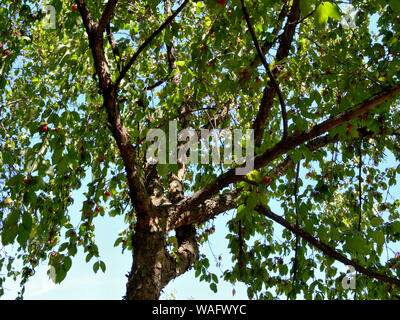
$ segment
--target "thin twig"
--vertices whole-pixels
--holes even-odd
[[[120,74],[116,80],[115,85],[117,87],[125,76],[131,67],[135,62],[139,56],[154,39],[171,23],[174,19],[184,8],[190,1],[191,0],[185,0],[180,7],[161,24],[159,28],[152,33],[141,45],[138,49],[130,59],[128,63],[124,66]]]
[[[294,193],[295,203],[294,202],[295,207],[296,223],[295,225],[297,229],[299,226],[298,205],[298,185],[299,177],[300,165],[301,161],[299,161],[296,168],[295,182],[294,187]],[[296,281],[298,262],[298,251],[299,237],[296,233],[295,252],[293,270],[292,286],[292,290],[289,296],[288,297],[295,291],[294,286]]]
[[[249,14],[245,5],[244,0],[241,0],[243,14],[244,14],[247,24],[253,40],[254,45],[256,49],[262,63],[271,81],[274,88],[277,93],[280,102],[283,124],[283,140],[286,140],[288,133],[288,128],[286,108],[283,96],[278,84],[274,76],[269,67],[265,57],[263,53],[257,38],[253,27],[250,20]]]

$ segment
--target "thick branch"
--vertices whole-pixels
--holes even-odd
[[[88,34],[89,35],[95,30],[96,26],[96,24],[93,19],[89,9],[87,5],[85,0],[76,0],[76,3],[81,16],[82,16],[83,22],[83,23]]]
[[[101,16],[96,29],[97,36],[101,37],[106,27],[110,22],[116,6],[118,2],[118,0],[109,0],[106,5],[103,12],[102,16]]]
[[[221,213],[225,212],[231,209],[235,208],[235,203],[240,194],[241,190],[239,189],[234,189],[224,194],[219,195],[207,200],[202,204],[196,207],[191,208],[183,213],[179,216],[171,215],[167,226],[167,230],[172,230],[181,226],[192,224],[200,224],[214,218]]]
[[[118,100],[118,94],[115,86],[112,81],[108,64],[106,60],[103,45],[103,37],[98,37],[96,33],[92,18],[84,0],[77,0],[78,8],[82,16],[89,39],[89,45],[93,57],[95,70],[98,77],[99,84],[103,97],[103,105],[107,113],[109,127],[117,143],[126,170],[132,203],[137,209],[139,214],[149,212],[150,210],[150,200],[145,187],[145,183],[136,161],[136,155],[129,133],[123,123],[119,109]]]
[[[294,0],[291,9],[284,31],[280,37],[280,44],[276,54],[277,64],[281,60],[288,56],[297,25],[299,23],[300,11],[300,0]]]
[[[381,274],[365,268],[361,266],[355,262],[349,259],[342,254],[336,251],[332,248],[318,240],[310,234],[304,230],[295,226],[283,218],[270,211],[269,209],[263,206],[257,205],[255,208],[256,211],[278,223],[296,235],[302,238],[315,247],[320,250],[325,254],[345,264],[353,266],[355,270],[369,277],[395,285],[400,287],[400,280]]]
[[[196,238],[196,230],[194,226],[190,225],[176,229],[176,234],[179,248],[175,254],[177,256],[168,255],[166,263],[164,267],[163,277],[162,281],[164,286],[172,280],[184,273],[192,267],[194,262],[198,261],[199,253],[199,249],[198,244]]]
[[[228,211],[237,207],[236,201],[241,193],[241,189],[234,189],[222,195],[219,195],[209,200],[207,200],[206,205],[200,205],[194,210],[185,212],[172,223],[172,219],[170,223],[172,225],[180,226],[186,224],[200,224],[214,218],[221,213]],[[290,156],[288,156],[278,164],[269,172],[268,176],[273,177],[277,179],[287,172],[289,169],[293,168],[295,164],[293,160]],[[313,152],[331,143],[337,142],[340,136],[330,136],[329,134],[322,137],[317,138],[307,143],[306,147],[312,152]],[[365,131],[363,132],[359,132],[360,137],[368,137],[372,135],[372,132]],[[253,185],[257,186],[258,184],[245,178],[245,175],[242,180]]]
[[[257,155],[252,159],[254,162],[254,170],[268,165],[271,161],[305,143],[369,111],[383,102],[396,96],[400,91],[400,83],[397,84],[382,91],[359,104],[354,107],[310,128],[303,133],[296,136],[290,136],[286,141],[277,143],[276,145],[262,153]],[[236,168],[233,168],[228,171],[200,190],[190,196],[179,203],[179,207],[177,211],[178,216],[187,210],[188,208],[197,206],[213,195],[232,183],[240,181],[242,176],[236,175]]]

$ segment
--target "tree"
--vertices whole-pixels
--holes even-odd
[[[390,194],[390,188],[397,183],[400,166],[388,167],[385,158],[400,160],[398,95],[399,91],[400,8],[397,1],[352,1],[353,14],[347,12],[342,1],[291,0],[117,1],[77,0],[73,3],[49,0],[56,13],[56,28],[47,28],[43,21],[48,18],[34,1],[2,1],[1,47],[1,124],[0,149],[2,200],[0,219],[2,249],[0,268],[9,277],[21,276],[21,298],[26,283],[40,261],[47,261],[55,270],[57,283],[65,278],[79,246],[85,249],[88,263],[95,256],[94,270],[105,269],[94,240],[96,217],[100,215],[125,215],[127,229],[114,243],[132,252],[133,260],[127,283],[126,299],[157,299],[165,285],[191,268],[216,291],[217,278],[208,271],[209,260],[199,252],[199,246],[214,229],[204,227],[222,213],[234,209],[236,214],[228,225],[227,235],[234,266],[224,274],[225,280],[246,282],[250,298],[270,299],[275,294],[289,297],[326,298],[392,298],[400,294],[399,261],[393,249],[400,238],[399,201]],[[150,142],[146,138],[151,129],[160,129],[168,135],[169,121],[177,121],[178,129],[252,129],[254,134],[254,170],[245,175],[238,175],[236,169],[245,165],[236,162],[216,164],[155,163],[146,158]],[[71,191],[80,189],[85,178],[88,182],[79,225],[70,224]],[[343,275],[338,269],[335,260],[357,270],[357,288],[350,292],[341,286]],[[273,212],[270,207],[273,201],[281,204],[282,212]],[[281,243],[274,232],[277,225],[283,227]],[[9,245],[18,244],[16,256],[10,255]],[[317,268],[326,275],[325,279],[314,279]],[[15,257],[24,263],[21,270],[14,265]],[[185,152],[185,143],[179,142],[178,152]]]

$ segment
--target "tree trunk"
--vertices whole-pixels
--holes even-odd
[[[126,297],[127,300],[154,300],[158,299],[162,290],[171,280],[184,273],[192,267],[194,262],[198,260],[199,252],[196,236],[196,229],[192,226],[186,226],[175,229],[178,242],[178,250],[174,252],[175,256],[168,253],[166,249],[166,240],[167,236],[166,225],[167,217],[166,210],[161,209],[151,217],[148,216],[139,218],[132,241],[133,249],[133,259],[131,271],[128,278]]]
[[[133,242],[133,259],[131,272],[128,280],[126,298],[128,300],[154,300],[159,298],[163,285],[162,280],[163,266],[165,263],[165,234],[162,232],[152,231],[151,228],[145,227],[137,227],[132,240]]]

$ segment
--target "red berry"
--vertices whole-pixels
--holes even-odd
[[[207,47],[203,44],[201,47],[201,49],[203,52],[206,48]]]
[[[107,191],[105,194],[106,196],[110,196],[111,194],[111,193]]]
[[[229,14],[233,13],[231,12],[233,11],[229,9],[227,12]]]
[[[58,132],[58,128],[53,129],[56,131],[54,132]]]
[[[73,5],[72,8],[73,10],[77,10],[78,9],[76,5]]]
[[[99,162],[104,162],[104,158],[102,157],[100,157],[99,160]]]
[[[10,51],[9,50],[5,50],[3,53],[3,54],[8,56],[10,53]]]
[[[48,131],[48,126],[46,125],[42,127],[42,131],[44,132]]]
[[[270,183],[271,179],[267,176],[265,177],[264,178],[264,182],[269,183]]]
[[[100,207],[96,207],[95,211],[96,210],[98,212],[102,211],[101,210]]]

